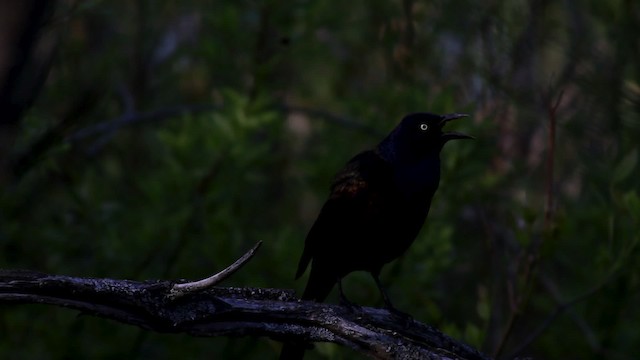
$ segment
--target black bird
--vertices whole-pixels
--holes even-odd
[[[427,216],[433,196],[439,185],[440,175],[440,152],[446,142],[457,139],[472,139],[472,137],[456,132],[443,132],[443,127],[448,121],[468,116],[456,113],[444,115],[427,113],[416,113],[405,116],[396,128],[372,150],[362,152],[351,159],[337,175],[331,187],[331,192],[318,217],[307,236],[296,274],[296,280],[302,275],[311,261],[311,271],[302,299],[321,302],[327,297],[334,285],[338,284],[342,301],[346,301],[341,286],[341,278],[354,271],[367,271],[372,275],[386,305],[391,310],[395,309],[380,282],[379,275],[383,266],[403,254],[415,239]],[[285,344],[280,359],[302,358],[305,349],[298,344]]]

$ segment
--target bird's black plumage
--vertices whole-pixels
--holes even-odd
[[[386,305],[392,309],[391,303],[380,284],[378,276],[383,266],[403,254],[415,239],[427,216],[433,196],[439,185],[440,175],[440,151],[448,140],[472,138],[456,132],[443,132],[443,126],[450,120],[466,116],[462,114],[439,115],[428,113],[414,113],[404,117],[398,126],[372,150],[363,152],[353,157],[337,175],[331,187],[331,192],[318,217],[308,234],[296,274],[297,280],[311,263],[309,279],[302,298],[308,300],[323,301],[336,283],[351,272],[361,270],[371,273],[380,290]],[[299,358],[304,351],[299,346],[292,352],[286,345],[280,358]]]

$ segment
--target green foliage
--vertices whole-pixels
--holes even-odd
[[[521,354],[538,358],[627,359],[640,352],[639,273],[640,210],[638,148],[640,125],[640,58],[631,44],[638,44],[637,7],[633,1],[552,2],[392,1],[320,2],[162,1],[63,2],[48,29],[62,39],[48,80],[38,101],[23,119],[11,155],[16,164],[34,154],[23,176],[2,178],[0,201],[0,266],[82,276],[142,279],[163,278],[201,278],[224,268],[261,239],[265,243],[255,258],[224,284],[302,289],[305,281],[292,281],[304,238],[326,196],[333,175],[353,154],[373,146],[409,111],[468,112],[472,118],[457,121],[450,127],[477,137],[475,141],[447,144],[442,157],[442,180],[425,227],[406,255],[385,267],[382,277],[396,305],[418,319],[491,354],[506,358],[522,347]],[[266,339],[195,339],[188,336],[155,334],[52,307],[4,306],[0,316],[0,358],[274,358],[280,343]],[[381,305],[377,290],[366,273],[347,277],[345,289],[350,299],[369,306]],[[356,353],[332,344],[319,344],[308,358],[356,358]],[[49,134],[54,139],[38,154],[33,148]],[[548,136],[552,121],[556,130],[555,148],[551,153]],[[84,101],[89,104],[80,116],[69,115]],[[553,178],[549,179],[547,160],[554,159]],[[555,112],[553,104],[564,93]]]

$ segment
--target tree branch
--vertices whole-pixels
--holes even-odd
[[[351,347],[373,358],[386,359],[489,359],[476,350],[445,335],[436,329],[413,320],[404,323],[384,309],[364,308],[356,310],[341,306],[302,301],[295,298],[292,291],[257,288],[209,288],[196,293],[191,292],[174,300],[169,295],[175,282],[157,280],[141,282],[125,280],[86,278],[52,275],[28,271],[0,270],[0,303],[26,304],[30,303],[47,304],[79,310],[84,313],[114,320],[153,331],[169,333],[184,333],[196,336],[266,336],[282,341],[310,341],[331,342]]]

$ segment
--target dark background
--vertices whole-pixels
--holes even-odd
[[[0,267],[30,269],[59,274],[134,279],[201,278],[221,270],[260,240],[265,242],[255,258],[223,285],[303,289],[305,279],[294,283],[293,274],[307,232],[327,194],[333,174],[355,153],[375,145],[405,114],[413,111],[466,112],[472,116],[451,126],[478,139],[447,145],[443,152],[443,178],[424,230],[405,256],[386,267],[382,277],[396,306],[489,354],[507,358],[515,351],[542,359],[632,359],[640,353],[639,262],[640,213],[638,147],[640,125],[640,3],[632,0],[430,1],[122,1],[34,1],[40,10],[24,16],[17,1],[1,2],[0,85],[13,101],[0,103],[2,130],[0,163]],[[0,356],[4,359],[117,358],[141,359],[275,357],[281,344],[264,338],[210,339],[158,334],[48,306],[1,306],[0,311]],[[381,306],[375,285],[366,274],[354,274],[346,280],[346,295],[360,304]],[[353,358],[357,354],[330,344],[319,344],[309,358]],[[11,42],[11,21],[32,26],[31,36]]]

